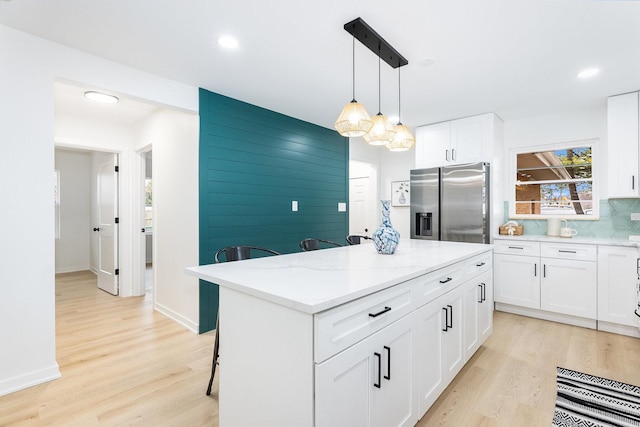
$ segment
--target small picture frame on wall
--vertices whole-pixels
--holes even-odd
[[[395,207],[410,207],[410,181],[392,181],[391,184],[391,205]]]

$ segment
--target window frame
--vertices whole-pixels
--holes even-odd
[[[598,146],[599,138],[588,139],[522,147],[511,148],[508,153],[509,171],[509,187],[507,191],[508,196],[509,210],[508,215],[509,219],[524,219],[545,220],[551,218],[558,218],[572,220],[599,220],[599,206],[598,189],[600,182],[600,176],[599,172],[601,159]],[[592,207],[593,213],[590,215],[583,215],[573,214],[565,215],[531,214],[516,214],[516,188],[517,156],[520,154],[569,149],[579,147],[591,147],[592,165]]]

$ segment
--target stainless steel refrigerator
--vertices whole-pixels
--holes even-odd
[[[420,239],[482,243],[490,243],[490,196],[489,192],[490,166],[487,162],[434,168],[410,170],[411,219],[411,238]]]

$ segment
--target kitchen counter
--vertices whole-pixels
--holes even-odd
[[[631,241],[627,238],[605,238],[599,237],[575,236],[570,238],[558,237],[553,237],[545,235],[523,235],[517,236],[499,235],[495,235],[494,239],[521,241],[534,241],[543,242],[585,244],[598,245],[621,246],[640,248],[640,242],[635,241]]]
[[[384,425],[414,424],[492,331],[492,245],[402,239],[394,255],[379,255],[371,243],[187,268],[186,273],[220,285],[220,323],[219,426],[224,427],[259,425],[276,425],[280,427],[319,427],[341,425],[367,425],[375,410]],[[373,385],[375,374],[375,354],[380,354],[389,373],[380,389]],[[435,353],[451,359],[452,366],[432,362],[440,359]],[[431,391],[418,398],[418,382]],[[444,347],[444,326],[447,332],[448,346]],[[417,372],[438,372],[433,377]]]
[[[306,313],[314,314],[384,289],[489,250],[492,246],[481,244],[402,239],[394,255],[378,255],[371,243],[253,259],[242,261],[199,266],[185,269],[185,273],[207,281]]]

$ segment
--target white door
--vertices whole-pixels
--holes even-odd
[[[118,225],[117,221],[118,213],[118,195],[117,154],[104,156],[106,160],[100,164],[97,179],[98,223],[98,287],[114,295],[118,295]]]
[[[370,177],[363,177],[359,178],[349,178],[349,234],[370,235],[373,230],[372,223],[372,216],[370,184]]]

